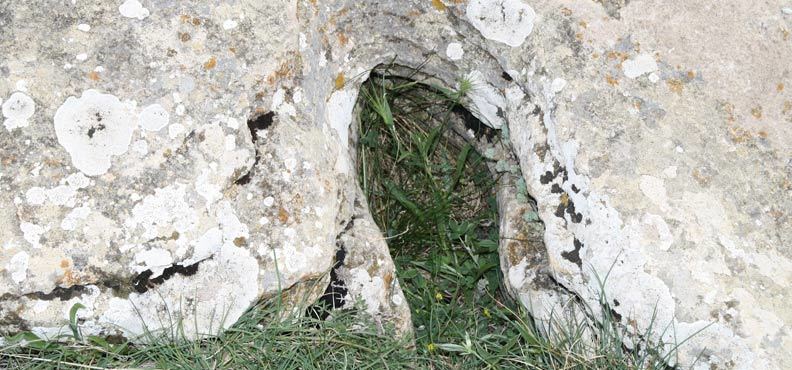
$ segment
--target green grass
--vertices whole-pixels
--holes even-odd
[[[148,344],[137,346],[127,343],[113,344],[100,337],[77,338],[71,335],[65,336],[58,341],[44,341],[29,333],[23,333],[11,338],[5,347],[0,348],[0,368],[25,369],[142,367],[168,369],[303,369],[354,368],[358,369],[407,368],[415,361],[404,342],[396,339],[387,331],[380,332],[360,310],[350,310],[335,313],[331,319],[320,321],[309,317],[283,316],[284,311],[275,299],[250,309],[235,325],[216,338],[193,341],[175,341],[152,335],[147,335]]]
[[[80,307],[72,308],[70,333],[54,341],[45,341],[28,332],[11,337],[0,350],[0,368],[100,368],[137,367],[175,369],[578,369],[668,369],[665,362],[675,354],[661,351],[659,345],[645,340],[651,333],[629,334],[611,315],[604,296],[601,300],[602,310],[595,310],[574,299],[567,304],[574,309],[557,313],[549,324],[550,330],[539,330],[526,311],[505,292],[498,259],[498,221],[494,190],[497,179],[489,168],[497,168],[468,144],[458,132],[459,108],[465,107],[465,96],[473,86],[462,80],[457,91],[414,81],[417,76],[393,77],[387,68],[376,70],[360,91],[357,160],[360,183],[368,198],[373,217],[386,237],[397,267],[397,274],[411,309],[416,342],[396,336],[392,327],[379,328],[360,308],[335,312],[325,321],[294,314],[305,310],[286,309],[278,299],[270,299],[250,309],[237,323],[216,338],[186,341],[146,334],[146,344],[115,343],[107,338],[83,336],[74,315]],[[674,329],[655,323],[649,331]],[[638,344],[641,350],[629,350],[625,340]],[[576,309],[581,315],[569,315]]]

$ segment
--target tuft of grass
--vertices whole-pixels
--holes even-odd
[[[0,347],[0,369],[97,369],[120,368],[197,369],[380,369],[386,368],[397,369],[412,368],[416,360],[407,343],[393,334],[394,328],[387,327],[381,331],[361,308],[334,312],[329,319],[323,320],[294,314],[295,310],[286,310],[277,298],[263,302],[247,311],[236,324],[217,337],[195,341],[175,340],[170,336],[155,336],[149,333],[145,345],[135,345],[125,341],[120,343],[97,336],[77,337],[69,334],[52,340],[45,340],[30,332],[21,333],[6,339],[6,343]]]

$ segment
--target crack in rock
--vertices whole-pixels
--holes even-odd
[[[132,279],[132,283],[133,289],[139,293],[143,293],[163,283],[177,274],[184,276],[191,276],[197,273],[200,263],[213,258],[214,257],[209,257],[192,264],[184,266],[178,263],[164,269],[161,275],[154,278],[150,278],[153,274],[152,270],[145,270]]]

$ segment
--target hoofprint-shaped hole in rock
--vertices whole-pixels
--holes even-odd
[[[495,325],[508,325],[494,311],[507,308],[502,303],[519,304],[510,298],[503,283],[504,274],[499,267],[505,258],[517,258],[502,254],[504,245],[510,245],[512,254],[526,253],[526,245],[532,246],[537,256],[544,253],[542,241],[543,226],[521,179],[521,173],[504,132],[493,127],[501,127],[502,122],[488,123],[488,112],[478,112],[473,101],[478,96],[471,78],[462,79],[453,87],[435,79],[421,75],[421,71],[394,65],[375,67],[360,88],[349,133],[350,150],[359,187],[360,209],[353,222],[367,222],[374,232],[359,233],[351,238],[339,238],[337,260],[320,307],[310,312],[325,318],[328,309],[352,306],[345,298],[355,296],[354,265],[368,258],[365,251],[353,250],[361,244],[384,244],[395,262],[396,274],[384,278],[400,283],[409,304],[418,348],[446,339],[453,343],[455,333],[446,331],[436,318],[441,310],[444,322],[472,323],[469,318],[484,315]],[[355,241],[362,233],[369,238],[368,243]],[[467,330],[478,330],[474,322]],[[535,257],[537,265],[546,261]],[[364,254],[362,259],[349,256]]]

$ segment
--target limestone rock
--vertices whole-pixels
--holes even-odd
[[[422,71],[452,88],[463,75],[476,79],[472,110],[505,133],[514,148],[528,194],[536,199],[545,250],[531,253],[518,245],[502,259],[512,290],[523,302],[553,302],[563,291],[595,304],[601,293],[597,278],[608,275],[605,286],[612,307],[626,326],[644,330],[652,319],[674,328],[663,339],[681,338],[713,323],[680,348],[679,362],[688,364],[701,353],[697,368],[792,368],[789,297],[792,278],[790,211],[792,204],[792,99],[789,94],[790,18],[776,3],[733,0],[719,2],[474,0],[437,7],[426,1],[228,1],[219,6],[131,0],[123,2],[0,2],[0,97],[4,122],[0,135],[0,326],[3,334],[24,329],[51,334],[65,327],[69,307],[77,301],[88,307],[78,313],[89,333],[139,335],[141,316],[152,329],[168,328],[167,311],[192,326],[186,333],[192,338],[227,327],[256,299],[325,275],[333,267],[337,238],[355,214],[355,183],[349,135],[357,89],[370,68],[394,58],[403,66],[425,65]],[[372,256],[388,259],[370,224],[348,242],[372,247]],[[364,252],[358,262],[370,283],[378,281]],[[387,308],[400,293],[396,282],[391,292],[374,298]],[[503,233],[520,231],[526,225],[504,217]],[[522,213],[519,201],[501,197],[501,206]],[[537,272],[555,286],[536,285]]]

